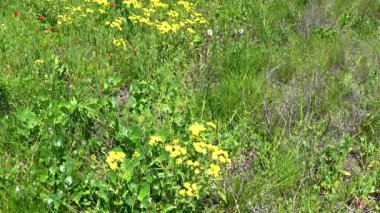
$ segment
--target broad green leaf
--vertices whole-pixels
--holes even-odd
[[[150,191],[150,184],[147,184],[147,183],[143,185],[139,192],[138,197],[137,197],[140,202],[144,200],[148,195],[149,197]]]
[[[84,194],[83,191],[79,191],[75,192],[71,197],[71,200],[75,202],[75,203],[79,205],[79,202],[83,195]]]

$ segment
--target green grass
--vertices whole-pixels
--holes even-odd
[[[116,146],[130,153],[136,144],[144,145],[150,134],[167,132],[184,135],[183,131],[191,122],[216,120],[218,127],[218,138],[214,141],[230,153],[233,166],[223,172],[223,178],[216,182],[212,192],[187,206],[178,206],[183,212],[194,206],[193,211],[250,212],[313,212],[380,211],[380,49],[378,36],[380,32],[380,3],[371,0],[337,1],[278,0],[268,1],[225,0],[195,1],[198,9],[210,23],[206,26],[201,26],[197,34],[162,35],[152,28],[131,23],[125,24],[123,33],[110,30],[104,26],[104,21],[124,13],[120,10],[110,9],[109,17],[97,19],[88,18],[70,27],[57,27],[56,10],[62,7],[62,1],[43,1],[27,2],[2,0],[0,6],[0,212],[49,211],[131,211],[103,201],[94,194],[97,189],[87,189],[83,182],[90,172],[94,172],[94,180],[107,182],[105,161],[108,151]],[[62,177],[50,171],[54,165],[61,165],[68,156],[74,160],[73,175],[78,188],[91,194],[79,204],[73,199],[74,189],[66,186]],[[144,211],[160,211],[176,200],[168,193],[153,198],[155,206]],[[127,41],[126,50],[120,50],[112,44],[113,37],[121,37]],[[47,198],[54,198],[55,202],[52,206],[46,204]],[[37,20],[41,14],[48,19],[43,22]],[[98,163],[91,160],[90,155],[97,155]],[[214,36],[207,36],[207,29],[212,29]],[[19,17],[13,17],[14,10],[19,11]],[[49,32],[51,25],[55,25],[55,32]],[[45,60],[42,64],[35,63],[39,59]]]

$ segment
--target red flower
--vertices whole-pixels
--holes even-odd
[[[14,17],[18,17],[19,15],[18,11],[16,10],[14,10],[14,14],[13,12]]]
[[[116,5],[114,4],[116,3],[110,2],[109,5],[110,7],[115,8]]]
[[[45,20],[45,17],[41,15],[42,16],[39,16],[38,20],[43,21]]]

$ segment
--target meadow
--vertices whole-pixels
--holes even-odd
[[[33,0],[0,0],[0,212],[380,212],[380,1],[370,0],[207,0]]]

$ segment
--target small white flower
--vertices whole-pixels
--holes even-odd
[[[60,165],[59,169],[63,174],[66,170],[64,165]]]
[[[244,29],[240,28],[242,29],[239,29],[239,33],[242,34],[244,33]]]
[[[213,31],[210,29],[207,30],[207,35],[210,37],[214,36],[213,35]]]
[[[54,145],[57,147],[62,147],[62,145],[63,145],[61,140],[60,139],[56,141],[55,141]]]
[[[73,181],[72,177],[70,176],[66,178],[65,181],[65,182],[67,185],[71,185]]]
[[[21,191],[21,190],[18,185],[15,190],[17,192],[15,193],[20,193]]]
[[[50,207],[53,203],[53,199],[49,198],[46,200],[46,202]]]

